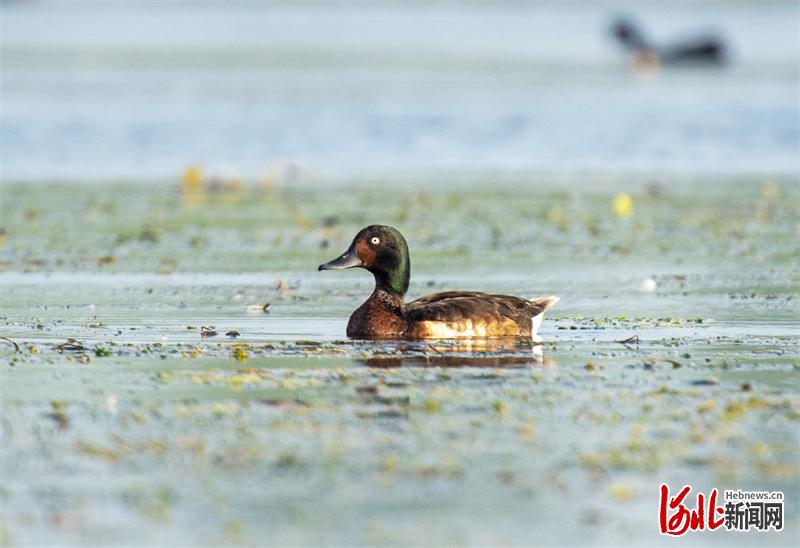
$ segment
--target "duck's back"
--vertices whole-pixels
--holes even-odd
[[[559,300],[555,297],[547,297],[539,299],[529,300],[507,295],[490,294],[478,292],[450,291],[428,295],[406,304],[403,308],[403,314],[408,325],[406,335],[411,338],[496,337],[535,337],[544,311]]]

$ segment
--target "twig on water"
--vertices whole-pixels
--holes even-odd
[[[626,345],[634,344],[638,345],[640,341],[638,335],[634,335],[626,339],[614,341],[614,342]]]
[[[55,348],[61,352],[67,351],[68,352],[85,352],[87,348],[74,338],[69,338],[66,342],[55,346]]]
[[[14,346],[14,352],[16,353],[20,351],[20,348],[18,344],[14,341],[7,337],[0,337],[0,340],[2,340],[6,341],[10,343]]]
[[[445,355],[439,350],[429,343],[427,343],[427,346],[432,350],[441,356]]]

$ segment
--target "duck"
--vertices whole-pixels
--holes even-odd
[[[653,44],[634,20],[627,17],[619,17],[614,22],[611,29],[612,34],[623,47],[633,54],[634,68],[639,69],[656,68],[663,64],[680,64],[723,65],[726,60],[726,44],[722,37],[710,32],[674,41],[670,44],[662,45]]]
[[[555,296],[527,299],[514,296],[470,291],[447,291],[427,295],[407,303],[404,298],[409,288],[411,267],[407,242],[400,231],[390,226],[370,225],[358,232],[347,250],[338,257],[317,267],[319,271],[363,268],[373,274],[375,282],[374,290],[368,299],[351,314],[345,334],[352,339],[445,339],[464,338],[477,339],[498,337],[527,339],[537,342],[542,342],[537,333],[546,311],[560,300]]]

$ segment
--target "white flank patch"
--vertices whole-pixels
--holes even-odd
[[[531,339],[535,342],[542,342],[542,338],[536,334],[539,332],[539,328],[542,327],[542,320],[544,320],[544,312],[540,312],[531,319]]]
[[[544,316],[544,311],[532,318],[531,335],[532,338],[536,339],[538,331],[542,324]]]

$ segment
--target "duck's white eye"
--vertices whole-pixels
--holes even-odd
[[[374,237],[371,239],[371,243],[374,245],[376,245],[380,243],[380,239],[378,237]]]

